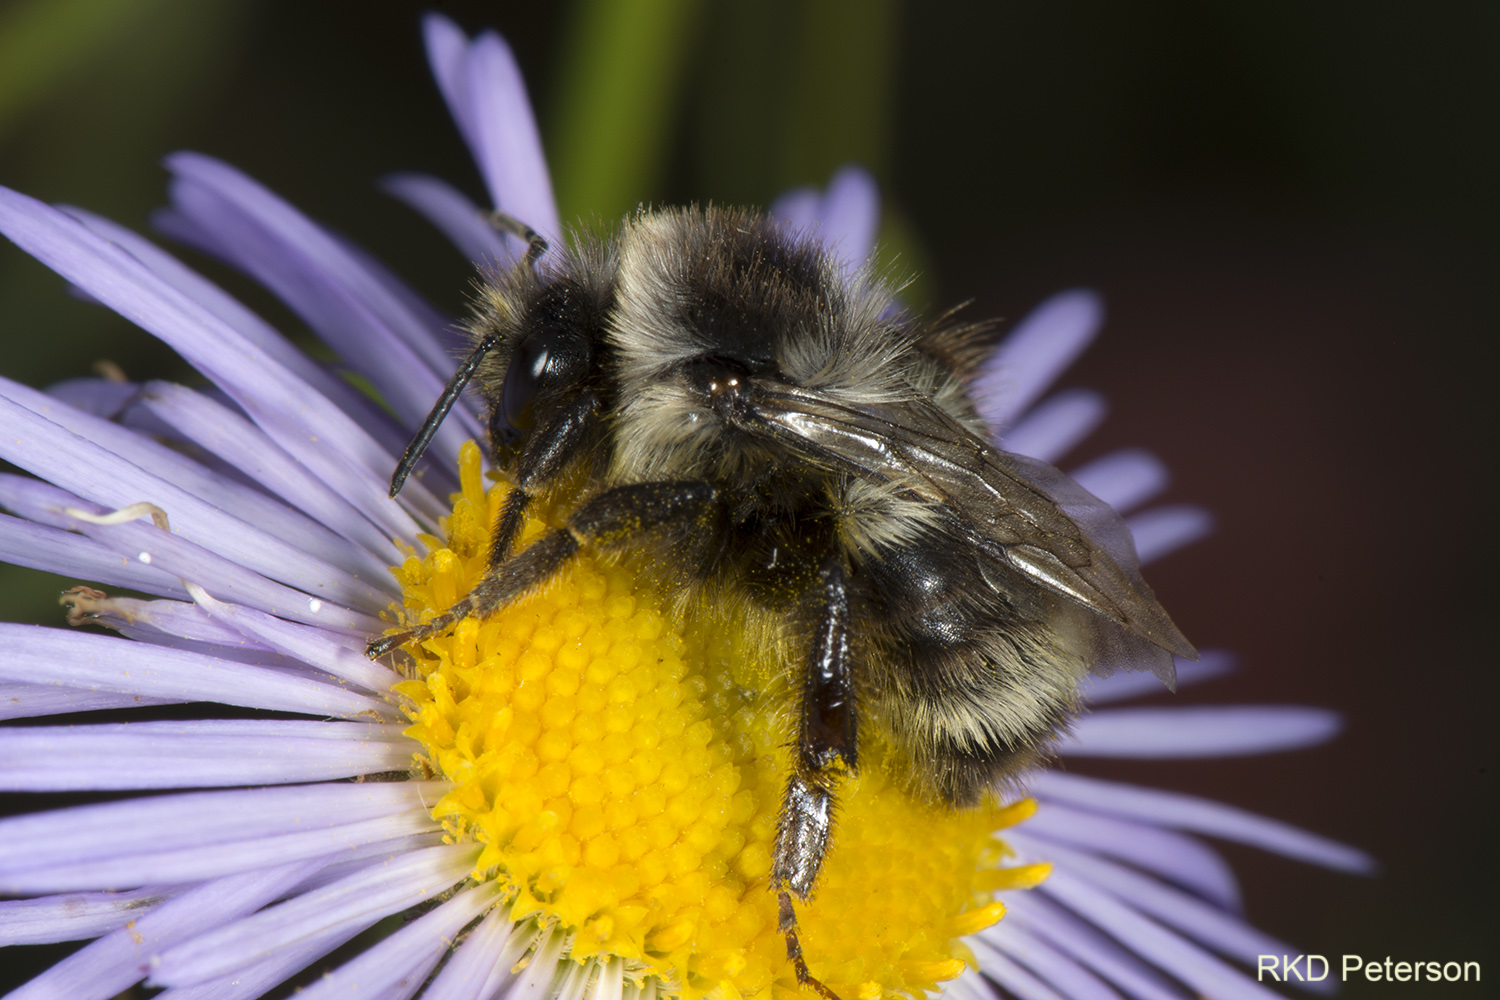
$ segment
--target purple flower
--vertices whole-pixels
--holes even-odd
[[[305,997],[649,997],[747,981],[754,958],[664,969],[668,960],[606,947],[620,936],[599,923],[518,910],[515,880],[477,877],[494,842],[456,821],[458,780],[428,738],[444,719],[431,688],[364,658],[364,643],[404,594],[388,568],[440,547],[439,521],[459,521],[442,496],[485,502],[470,439],[482,437],[482,415],[467,400],[455,409],[398,502],[385,496],[393,462],[452,371],[458,342],[449,322],[381,266],[227,164],[187,152],[170,157],[171,205],[156,220],[164,233],[247,272],[281,298],[388,404],[388,411],[300,352],[249,310],[153,244],[101,218],[0,188],[0,230],[79,289],[164,340],[203,374],[207,388],[80,378],[40,392],[0,378],[0,456],[32,475],[0,475],[0,559],[152,596],[126,599],[86,587],[71,596],[73,619],[109,625],[119,636],[0,623],[0,712],[8,719],[195,703],[248,708],[237,717],[0,727],[0,785],[15,792],[156,792],[0,820],[0,945],[95,940],[8,996],[107,998],[143,980],[174,998],[258,997],[379,924],[384,935],[298,995]],[[1201,835],[1250,844],[1327,867],[1364,872],[1371,862],[1360,852],[1210,800],[1052,771],[1033,779],[1036,815],[1002,834],[1022,872],[1052,871],[1035,889],[1004,893],[1005,919],[972,921],[970,969],[922,972],[953,996],[1094,997],[1269,996],[1245,971],[1261,953],[1293,952],[1245,922],[1233,873]],[[425,33],[435,76],[496,205],[556,241],[560,225],[524,86],[504,41],[490,33],[471,41],[442,17],[429,17]],[[1329,712],[1292,707],[1113,708],[1156,688],[1153,678],[1122,674],[1090,683],[1091,712],[1060,751],[1067,757],[1201,758],[1302,748],[1332,737],[1339,724]],[[1101,306],[1089,292],[1053,297],[1019,325],[989,362],[979,384],[986,417],[1012,450],[1055,462],[1102,420],[1104,403],[1090,392],[1046,392],[1100,326]],[[1166,472],[1150,454],[1131,449],[1072,470],[1078,482],[1125,513],[1144,563],[1203,536],[1210,525],[1196,507],[1143,507],[1165,486]],[[793,191],[773,210],[856,268],[872,249],[878,199],[867,174],[844,170],[825,192]],[[454,188],[432,177],[393,176],[386,188],[424,214],[473,259],[502,268],[522,249]],[[1198,664],[1179,664],[1182,684],[1204,682],[1231,668],[1228,654],[1208,652]],[[658,923],[655,956],[701,947]],[[415,756],[447,779],[420,781]]]

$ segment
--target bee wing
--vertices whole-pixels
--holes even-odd
[[[1194,660],[1197,651],[1175,626],[1140,574],[1133,539],[1119,514],[1061,472],[1044,462],[1000,451],[925,399],[846,405],[806,393],[769,392],[751,407],[772,434],[811,458],[864,475],[903,484],[923,498],[943,505],[955,514],[958,528],[983,556],[1080,605],[1161,649]],[[1139,644],[1106,641],[1111,654],[1165,676],[1173,672],[1170,658],[1136,648]]]

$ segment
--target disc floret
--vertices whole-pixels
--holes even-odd
[[[641,979],[655,976],[666,991],[692,999],[718,989],[727,997],[796,988],[767,883],[788,758],[790,715],[742,629],[666,612],[663,596],[642,585],[630,567],[583,555],[539,592],[414,646],[409,678],[398,686],[426,767],[454,784],[431,811],[452,838],[483,844],[473,878],[501,883],[512,920],[555,922],[571,932],[570,959],[618,957]],[[995,923],[1004,911],[993,889],[1033,884],[1045,874],[1042,866],[1002,869],[1006,849],[993,832],[1030,814],[1031,803],[956,811],[913,800],[890,772],[891,750],[876,736],[862,748],[862,771],[844,784],[836,836],[814,900],[800,907],[801,935],[808,963],[845,997],[919,994],[962,972],[966,952],[957,939]],[[438,613],[466,592],[486,571],[489,529],[509,487],[484,485],[477,446],[461,454],[461,487],[442,539],[428,537],[429,553],[398,568],[412,622]],[[522,532],[521,547],[561,522],[565,511],[540,504]]]

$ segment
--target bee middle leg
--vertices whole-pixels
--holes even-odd
[[[830,559],[823,568],[815,591],[818,619],[804,677],[796,751],[779,818],[772,863],[771,884],[778,897],[779,929],[786,938],[787,952],[800,984],[811,987],[827,1000],[837,1000],[836,995],[810,973],[801,949],[792,897],[805,901],[811,897],[829,847],[836,781],[857,769],[857,714],[849,637],[849,600],[847,575],[840,560]]]
[[[579,550],[588,547],[609,551],[628,547],[646,533],[668,532],[671,542],[682,548],[709,547],[722,533],[726,517],[717,487],[699,481],[631,484],[610,489],[585,502],[571,514],[565,527],[554,529],[516,555],[491,568],[474,589],[445,612],[416,627],[373,639],[366,646],[366,656],[375,659],[411,641],[425,639],[468,617],[484,616],[548,582]]]

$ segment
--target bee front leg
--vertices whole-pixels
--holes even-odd
[[[796,754],[780,814],[772,864],[771,884],[778,897],[779,923],[799,984],[811,987],[827,1000],[837,1000],[835,993],[811,975],[802,952],[792,898],[810,899],[829,847],[836,780],[857,768],[857,715],[849,640],[849,603],[846,571],[837,559],[830,559],[823,569],[816,592],[820,613],[804,679]]]
[[[501,505],[492,534],[486,583],[500,576],[500,567],[509,559],[536,488],[553,480],[559,475],[596,418],[599,403],[593,393],[583,393],[570,402],[538,432],[530,437],[518,458],[515,486]],[[445,614],[418,627],[388,634],[368,643],[367,656],[377,657],[414,639],[425,638],[451,623],[476,612],[461,601]]]
[[[594,422],[598,409],[598,398],[591,392],[584,392],[569,402],[540,430],[530,436],[516,461],[515,487],[507,497],[498,515],[492,536],[489,565],[491,573],[509,557],[535,489],[552,481],[561,473]]]
[[[605,491],[580,506],[570,515],[567,526],[550,531],[524,550],[490,570],[471,592],[442,614],[414,628],[377,638],[367,643],[366,654],[373,660],[411,641],[425,639],[468,617],[482,617],[547,583],[581,548],[590,547],[607,551],[626,549],[647,534],[665,534],[675,547],[685,550],[710,546],[722,533],[726,519],[717,488],[701,481],[630,484]]]

